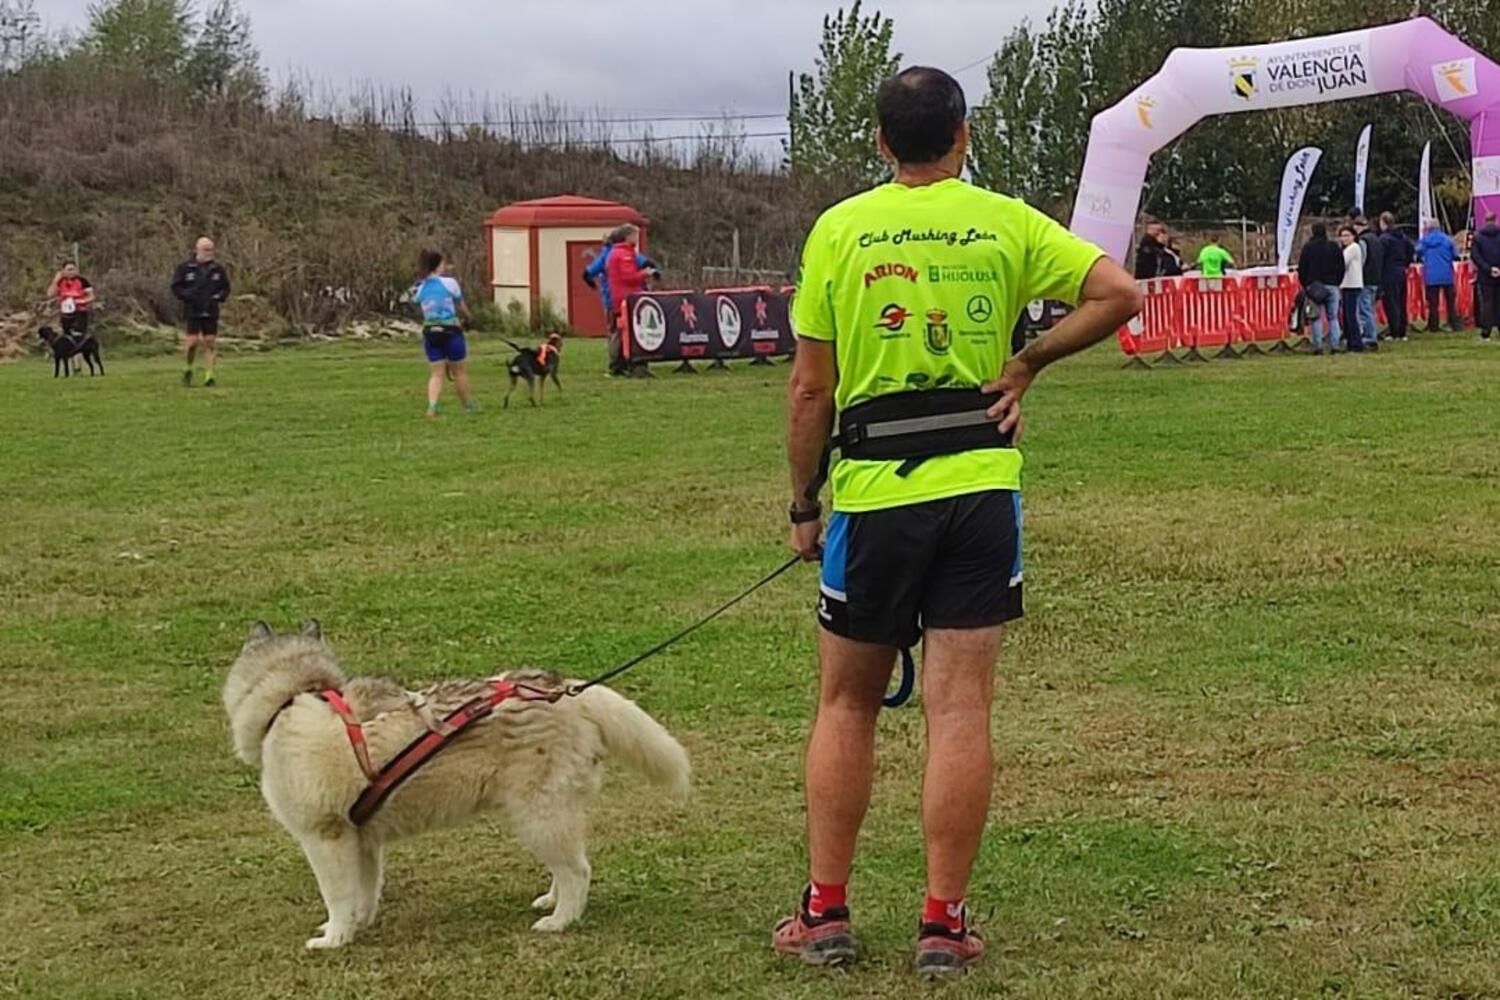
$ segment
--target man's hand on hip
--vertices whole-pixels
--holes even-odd
[[[986,393],[1000,392],[1002,398],[987,410],[988,417],[999,420],[998,433],[1011,435],[1013,443],[1019,443],[1022,429],[1021,400],[1037,373],[1019,356],[1014,356],[1007,361],[999,378],[982,387]]]

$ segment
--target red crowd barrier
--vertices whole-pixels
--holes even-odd
[[[1264,352],[1261,344],[1273,343],[1272,350],[1289,350],[1296,333],[1289,322],[1300,288],[1295,273],[1207,278],[1196,276],[1160,278],[1139,282],[1144,298],[1141,314],[1117,332],[1122,351],[1134,363],[1157,357],[1162,360],[1207,359],[1202,350],[1216,347],[1220,356],[1239,356],[1242,351]],[[1420,267],[1412,266],[1408,273],[1408,313],[1413,326],[1427,321],[1426,291]],[[1474,270],[1468,260],[1455,264],[1455,289],[1461,318],[1473,318]],[[1185,349],[1182,359],[1173,352]]]
[[[1465,260],[1454,264],[1454,282],[1459,316],[1467,322],[1471,322],[1476,318],[1474,300],[1475,272],[1472,262]],[[1429,323],[1426,289],[1421,266],[1412,266],[1408,272],[1408,313],[1411,326],[1425,325]],[[1440,305],[1440,309],[1446,310],[1446,305]],[[1446,322],[1446,311],[1442,315]]]

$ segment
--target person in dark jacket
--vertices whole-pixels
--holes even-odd
[[[1492,343],[1491,334],[1500,324],[1500,315],[1496,314],[1500,306],[1500,227],[1497,223],[1495,212],[1486,214],[1485,224],[1474,236],[1471,247],[1471,259],[1475,269],[1476,290],[1478,301],[1478,322],[1481,340]]]
[[[220,306],[230,295],[230,283],[227,271],[215,258],[215,245],[213,240],[205,236],[198,239],[193,256],[178,266],[171,283],[171,293],[182,303],[185,326],[185,345],[186,367],[182,377],[182,385],[192,385],[194,360],[200,345],[204,348],[205,387],[215,386],[216,339],[219,331]]]
[[[1312,338],[1315,355],[1324,353],[1323,342],[1326,329],[1328,354],[1334,353],[1339,339],[1340,284],[1345,272],[1344,258],[1340,247],[1328,238],[1324,223],[1314,223],[1311,229],[1311,238],[1303,247],[1299,257],[1298,268],[1299,281],[1307,301],[1313,304],[1321,315],[1312,320]]]
[[[1183,272],[1183,259],[1175,237],[1169,236],[1162,251],[1161,264],[1161,276],[1166,277],[1182,276]]]
[[[1134,276],[1138,280],[1153,279],[1164,275],[1166,267],[1166,245],[1165,227],[1159,222],[1153,221],[1147,223],[1136,251]],[[1178,273],[1182,273],[1179,260]]]
[[[1381,232],[1379,243],[1381,262],[1380,283],[1387,321],[1387,338],[1400,341],[1408,340],[1408,313],[1407,292],[1408,270],[1414,259],[1414,246],[1411,240],[1398,229],[1394,215],[1387,211],[1380,216]]]
[[[1357,238],[1363,250],[1363,286],[1358,306],[1360,331],[1365,347],[1378,350],[1378,326],[1376,318],[1376,302],[1380,287],[1383,267],[1383,259],[1380,247],[1378,230],[1370,225],[1364,216],[1359,216],[1356,225]]]

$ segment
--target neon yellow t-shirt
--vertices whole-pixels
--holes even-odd
[[[1216,244],[1210,243],[1201,249],[1198,258],[1198,263],[1201,275],[1205,277],[1224,277],[1226,267],[1233,264],[1232,255],[1226,250]]]
[[[1009,355],[1011,333],[1027,301],[1050,298],[1076,305],[1086,275],[1104,253],[1023,202],[951,179],[915,188],[890,182],[835,205],[819,217],[807,239],[792,314],[792,328],[799,337],[834,342],[839,369],[835,400],[838,411],[876,396],[915,389],[977,387],[996,379]],[[834,509],[847,512],[869,511],[997,489],[1019,489],[1022,458],[1016,449],[987,449],[927,459],[904,478],[895,474],[901,462],[840,460],[831,472]]]

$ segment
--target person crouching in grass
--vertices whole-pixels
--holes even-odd
[[[412,297],[421,310],[423,319],[423,344],[430,371],[427,389],[427,418],[436,418],[445,374],[452,379],[456,393],[467,411],[476,412],[477,408],[472,400],[466,367],[467,347],[464,331],[458,324],[460,315],[467,321],[469,314],[459,283],[448,274],[448,268],[443,254],[434,250],[423,250],[420,259],[423,277],[414,288]]]

